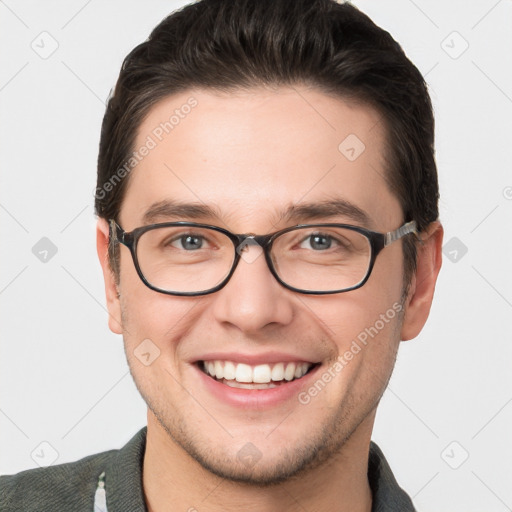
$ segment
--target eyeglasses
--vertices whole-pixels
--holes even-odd
[[[361,288],[369,278],[377,256],[388,245],[410,233],[417,234],[415,221],[408,222],[392,232],[378,233],[356,226],[329,223],[293,226],[267,235],[255,235],[235,234],[216,226],[187,222],[170,222],[139,227],[130,232],[125,232],[112,218],[109,222],[111,242],[123,244],[130,250],[136,270],[141,279],[150,289],[169,295],[190,296],[206,295],[218,291],[227,284],[241,259],[251,263],[263,250],[269,270],[280,284],[290,290],[301,293],[318,295],[339,293]],[[249,257],[251,246],[257,246]]]

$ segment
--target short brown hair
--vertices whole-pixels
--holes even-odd
[[[379,111],[385,125],[387,138],[387,183],[400,202],[405,221],[416,220],[419,232],[438,218],[438,182],[434,151],[434,120],[431,102],[423,77],[390,34],[376,25],[364,14],[350,4],[327,0],[203,0],[186,6],[167,17],[153,30],[148,40],[134,48],[125,59],[113,94],[108,102],[102,126],[99,150],[95,210],[98,217],[117,220],[130,174],[119,172],[133,153],[138,128],[153,106],[164,97],[195,87],[225,91],[262,86],[307,84],[327,93],[364,102]],[[416,245],[414,237],[405,237],[404,242],[404,284],[408,284],[416,266]],[[118,279],[118,253],[109,244],[109,265]]]

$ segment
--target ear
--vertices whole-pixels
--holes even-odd
[[[122,334],[123,331],[121,321],[121,310],[118,287],[115,282],[114,274],[109,265],[108,258],[109,228],[108,222],[102,218],[98,218],[96,233],[97,235],[97,251],[104,277],[107,306],[109,317],[108,323],[111,331],[116,334]]]
[[[429,225],[425,231],[420,234],[421,241],[418,245],[417,252],[417,268],[415,273],[412,278],[408,294],[405,305],[405,314],[401,332],[401,340],[406,341],[414,338],[419,334],[427,320],[430,311],[437,279],[441,267],[442,259],[443,228],[439,221],[435,221]]]

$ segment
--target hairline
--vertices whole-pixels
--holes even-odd
[[[130,155],[135,150],[142,126],[154,110],[160,105],[171,98],[200,91],[226,96],[234,95],[238,92],[249,93],[261,90],[277,93],[280,89],[293,88],[297,86],[304,86],[321,93],[333,99],[344,102],[351,107],[367,108],[376,113],[382,125],[383,143],[383,179],[388,190],[399,203],[402,214],[402,223],[406,221],[403,200],[390,184],[394,182],[393,173],[399,173],[398,169],[394,169],[395,165],[396,155],[393,151],[391,142],[392,136],[392,121],[387,117],[391,114],[385,111],[384,107],[371,98],[368,93],[344,89],[337,90],[312,78],[304,80],[285,82],[274,82],[266,83],[257,79],[252,82],[226,86],[197,84],[192,83],[185,87],[181,87],[174,91],[164,92],[154,101],[150,103],[138,122],[129,151]],[[118,221],[133,172],[129,172],[121,182],[123,189],[120,195],[116,221]],[[415,264],[415,260],[412,269],[406,268],[405,250],[403,250],[403,277],[404,291],[409,287]],[[109,242],[109,265],[118,283],[120,279],[120,270],[118,266],[119,261],[114,261],[114,269],[111,264],[110,240]],[[403,244],[408,243],[404,239]],[[416,255],[414,249],[414,260]]]

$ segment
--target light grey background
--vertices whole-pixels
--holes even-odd
[[[11,473],[43,464],[71,461],[96,452],[121,446],[146,422],[144,405],[128,373],[120,337],[108,331],[102,276],[95,249],[95,220],[93,212],[97,150],[104,103],[116,79],[123,58],[163,17],[186,2],[1,0],[0,5],[0,100],[1,104],[0,143],[1,186],[0,190],[1,252],[0,299],[1,329],[0,473]],[[512,323],[512,235],[512,73],[510,64],[512,4],[510,0],[453,1],[363,0],[353,2],[396,38],[428,80],[436,114],[437,157],[441,190],[441,219],[445,227],[445,257],[429,322],[418,339],[402,344],[394,376],[380,406],[374,436],[388,458],[400,484],[412,495],[420,511],[512,511]],[[35,257],[45,236],[57,247],[57,254],[48,253],[46,263]]]

